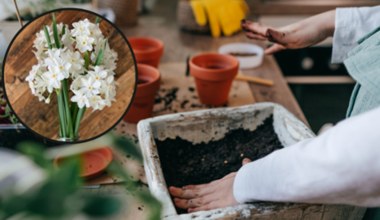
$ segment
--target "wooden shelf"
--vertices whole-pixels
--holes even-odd
[[[290,15],[315,14],[334,9],[338,7],[350,7],[371,6],[379,5],[379,1],[375,0],[307,0],[309,1],[301,0],[250,0],[249,3],[251,7],[253,14],[258,15]]]

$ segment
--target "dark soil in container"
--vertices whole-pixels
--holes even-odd
[[[155,140],[157,146],[162,168],[167,185],[180,187],[191,184],[201,184],[210,182],[214,180],[219,179],[232,172],[237,172],[242,165],[243,158],[248,158],[253,161],[261,158],[283,147],[279,140],[277,135],[274,130],[273,125],[273,118],[269,117],[254,131],[239,129],[229,131],[223,139],[207,143],[195,144],[177,137],[176,139],[167,139],[163,141]],[[179,214],[184,211],[178,210]]]

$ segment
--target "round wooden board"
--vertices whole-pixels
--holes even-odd
[[[50,139],[57,140],[59,127],[58,110],[56,97],[55,95],[50,104],[39,102],[38,98],[32,95],[31,91],[25,79],[32,67],[38,62],[33,53],[33,42],[38,32],[46,25],[52,25],[52,16],[50,12],[29,23],[16,37],[10,47],[5,60],[4,75],[4,82],[7,96],[12,108],[24,125],[41,135]],[[117,89],[116,100],[111,107],[107,107],[101,111],[92,111],[92,109],[88,109],[81,123],[79,134],[80,140],[86,140],[101,135],[117,123],[119,119],[123,116],[131,102],[135,88],[136,77],[135,64],[131,50],[121,33],[106,20],[101,20],[100,27],[104,36],[109,39],[110,47],[118,53],[118,59],[116,73]],[[62,22],[71,26],[72,23],[86,18],[93,22],[97,19],[94,14],[83,11],[69,9],[54,12],[58,23]]]

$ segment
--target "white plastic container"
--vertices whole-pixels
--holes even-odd
[[[182,113],[161,116],[141,121],[138,125],[138,135],[140,144],[144,158],[144,163],[147,180],[150,190],[163,204],[163,209],[162,218],[166,220],[183,219],[236,219],[275,220],[309,220],[313,219],[324,220],[358,220],[362,218],[366,209],[351,206],[335,205],[293,204],[285,203],[260,203],[244,204],[225,208],[178,215],[168,191],[161,167],[160,160],[155,142],[155,139],[162,140],[179,137],[185,140],[195,143],[208,142],[221,139],[231,130],[242,128],[253,131],[267,118],[272,115],[274,129],[281,143],[286,147],[291,145],[304,139],[314,137],[313,132],[297,118],[280,105],[272,103],[261,103],[259,104],[249,105],[236,108],[223,108]]]
[[[263,61],[264,54],[264,50],[259,46],[254,44],[246,43],[230,43],[232,44],[227,44],[220,47],[219,49],[219,53],[224,54],[231,54],[229,55],[238,54],[256,54],[253,56],[242,56],[234,55],[239,61],[240,65],[240,69],[248,69],[257,67],[261,65]]]

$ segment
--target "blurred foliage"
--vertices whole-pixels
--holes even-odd
[[[0,124],[14,124],[18,123],[18,120],[14,113],[12,111],[10,107],[7,103],[5,99],[5,95],[3,89],[1,79],[1,75],[0,77]],[[0,76],[1,74],[1,69],[0,71]]]
[[[53,165],[52,161],[48,159],[42,147],[39,143],[24,143],[19,145],[19,150],[28,157],[47,174],[46,180],[34,189],[22,194],[15,194],[7,198],[0,199],[0,219],[5,219],[9,218],[16,219],[71,219],[80,216],[84,216],[89,219],[96,218],[104,218],[109,219],[120,212],[123,207],[122,201],[118,198],[107,195],[83,193],[82,189],[84,182],[80,175],[80,162],[78,156],[71,157],[65,161],[59,169]],[[106,171],[124,179],[123,183],[128,192],[132,194],[146,206],[150,212],[149,217],[150,220],[159,220],[161,215],[161,204],[147,190],[142,187],[142,183],[131,179],[129,174],[117,162],[112,162]],[[131,141],[124,137],[113,135],[114,148],[130,155],[140,162],[142,162],[142,157],[137,147]]]
[[[145,204],[149,208],[150,212],[149,217],[150,220],[159,220],[161,215],[161,211],[162,207],[160,202],[146,190],[140,190],[137,188],[143,184],[141,182],[132,180],[128,174],[118,163],[112,162],[108,169],[109,172],[122,177],[125,181],[124,183],[127,190],[131,192],[134,192],[141,202]],[[141,153],[137,147],[132,140],[123,136],[114,136],[114,147],[128,155],[130,155],[141,163],[143,163],[143,158]]]
[[[21,11],[21,16],[23,20],[30,20],[39,15],[45,12],[55,9],[65,7],[66,5],[73,4],[81,4],[90,3],[93,1],[91,0],[36,0],[21,0],[26,2],[30,5],[28,10]],[[17,20],[17,19],[16,15],[12,16],[7,20]]]

